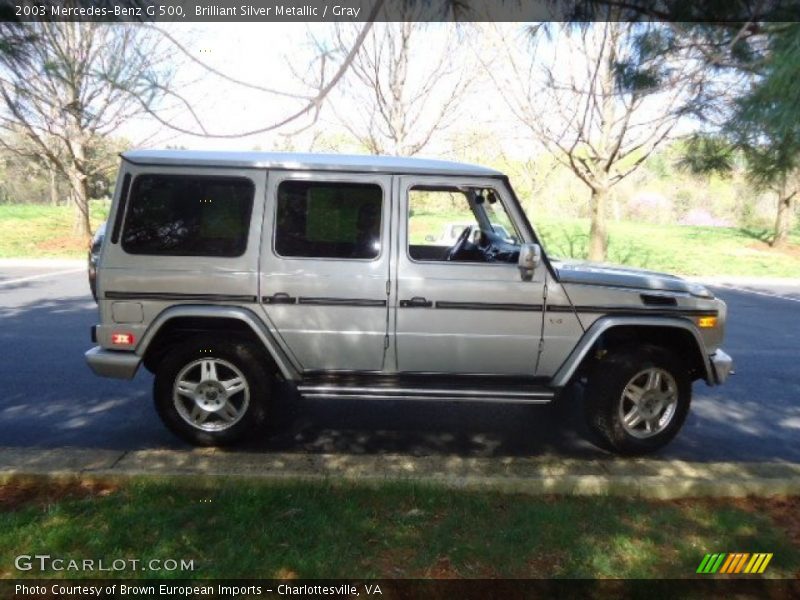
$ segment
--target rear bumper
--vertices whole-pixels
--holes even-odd
[[[721,384],[725,382],[729,375],[734,374],[734,368],[733,359],[726,353],[719,348],[716,352],[709,357],[712,368],[714,380],[713,384]]]
[[[105,377],[123,379],[132,379],[136,373],[141,362],[141,358],[133,352],[123,351],[106,350],[97,345],[85,353],[86,361],[93,372],[97,375]]]

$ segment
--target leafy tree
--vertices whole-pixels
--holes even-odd
[[[800,59],[800,5],[794,0],[715,0],[708,2],[677,0],[666,3],[654,3],[641,0],[576,0],[568,19],[599,18],[613,9],[623,20],[666,23],[672,31],[677,47],[694,51],[695,58],[707,74],[706,83],[687,112],[696,118],[701,125],[701,131],[688,146],[683,164],[696,172],[730,172],[729,158],[738,150],[746,157],[748,178],[758,187],[775,191],[779,202],[772,244],[779,245],[786,241],[798,190],[798,169],[800,165],[800,80],[797,69]]]
[[[733,68],[750,74],[751,83],[744,91],[709,108],[709,112],[721,116],[720,123],[695,136],[687,147],[687,152],[681,164],[695,172],[729,173],[732,167],[731,160],[735,153],[741,153],[745,158],[748,178],[757,188],[771,190],[776,194],[777,208],[771,245],[781,246],[787,241],[797,196],[800,191],[800,81],[797,76],[797,66],[800,62],[800,24],[765,24],[762,31],[766,41],[758,54],[758,60],[745,63],[735,63]],[[759,72],[749,72],[754,64],[760,65]]]
[[[205,63],[166,31],[152,24],[41,22],[22,23],[0,22],[0,146],[32,161],[44,158],[60,176],[68,180],[76,209],[74,234],[89,237],[89,198],[93,191],[93,178],[100,166],[94,165],[92,156],[101,140],[113,135],[126,121],[137,115],[146,114],[172,130],[201,137],[232,138],[278,129],[307,117],[316,118],[322,103],[350,66],[384,1],[378,0],[338,68],[331,75],[322,56],[319,79],[312,95],[300,97],[302,106],[270,123],[245,132],[212,132],[200,121],[191,101],[183,96],[171,84],[176,57],[193,61],[211,76],[272,95],[285,95],[279,91],[237,80]],[[181,121],[164,115],[165,98],[180,105],[183,113],[196,121],[194,126],[180,125]]]
[[[726,124],[725,131],[736,146],[743,149],[748,158],[748,171],[753,181],[759,186],[773,190],[777,198],[777,208],[772,246],[781,246],[787,241],[797,196],[800,191],[800,81],[798,77],[798,65],[800,61],[800,23],[774,25],[770,30],[770,37],[766,55],[768,59],[761,75],[757,76],[755,83],[743,96],[737,99],[731,120]]]
[[[111,25],[96,23],[32,23],[0,25],[0,38],[35,39],[23,52],[0,52],[0,131],[5,133],[0,139],[0,145],[18,155],[36,159],[43,156],[68,183],[75,202],[74,235],[89,237],[89,202],[93,166],[90,153],[98,141],[114,133],[125,121],[142,112],[142,106],[153,107],[168,89],[170,74],[160,62],[159,40],[152,32],[133,25]]]
[[[532,31],[534,39],[549,35],[552,58],[549,65],[539,66],[547,49],[531,46],[526,62],[519,59],[519,47],[512,40],[502,39],[500,46],[504,50],[513,75],[509,80],[497,82],[514,114],[527,129],[589,188],[591,194],[589,256],[593,260],[605,260],[607,245],[606,210],[611,189],[641,166],[664,141],[669,139],[679,121],[690,113],[698,98],[707,93],[707,73],[698,67],[696,48],[682,44],[673,30],[666,25],[655,23],[627,23],[612,20],[600,23],[561,26],[555,36],[550,29],[537,28]],[[618,14],[608,14],[608,18],[618,18]]]

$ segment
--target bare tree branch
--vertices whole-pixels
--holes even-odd
[[[202,125],[200,131],[177,125],[173,121],[165,119],[161,114],[150,107],[144,102],[140,102],[142,109],[161,124],[183,134],[206,138],[229,139],[250,136],[278,130],[299,119],[310,114],[316,119],[323,103],[331,92],[345,75],[360,50],[365,38],[372,28],[374,20],[382,8],[385,0],[378,0],[373,6],[371,11],[340,65],[330,80],[321,84],[316,94],[311,97],[305,97],[305,104],[288,115],[268,125],[244,131],[230,133],[212,132]],[[229,81],[254,89],[269,93],[276,91],[237,80],[225,75],[198,59],[192,58],[195,62],[206,68],[213,74],[222,76]],[[327,57],[327,52],[320,58],[324,61]]]
[[[342,100],[332,106],[335,119],[369,152],[379,154],[414,155],[424,150],[436,136],[451,125],[476,75],[476,69],[471,69],[454,50],[459,46],[456,30],[440,27],[438,37],[429,31],[430,25],[415,19],[415,11],[422,9],[418,4],[405,6],[403,22],[377,24],[354,57],[349,75],[344,79],[341,91]],[[336,30],[337,45],[343,50],[352,46],[353,27],[338,24]]]
[[[35,41],[26,54],[0,53],[0,125],[11,134],[3,139],[3,147],[22,156],[29,156],[33,146],[68,183],[76,200],[75,234],[89,236],[89,179],[97,169],[90,157],[95,142],[115,132],[122,123],[139,112],[136,104],[129,101],[133,97],[151,110],[170,87],[157,62],[159,40],[149,32],[133,26],[75,22],[71,23],[50,23],[0,24],[0,35],[24,36]],[[25,140],[21,146],[15,140]]]
[[[553,39],[544,52],[520,53],[506,29],[494,25],[495,46],[514,74],[514,79],[495,82],[507,92],[503,97],[517,118],[561,163],[566,164],[591,191],[591,213],[590,258],[603,259],[605,255],[605,201],[611,188],[638,168],[670,136],[698,93],[702,91],[707,77],[698,49],[690,45],[661,52],[647,52],[637,45],[644,35],[653,34],[658,40],[659,29],[670,26],[656,23],[633,24],[611,20],[571,30],[569,25],[561,26],[561,35]],[[485,68],[495,79],[497,71],[484,59]],[[532,76],[523,80],[525,60]],[[537,72],[532,66],[546,62]]]

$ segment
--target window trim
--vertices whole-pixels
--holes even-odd
[[[478,266],[493,267],[512,267],[517,268],[517,263],[487,262],[434,260],[415,259],[410,255],[410,237],[409,233],[410,207],[410,192],[416,187],[424,187],[427,184],[413,183],[405,188],[405,250],[406,258],[412,263],[422,265],[434,265],[461,266],[474,267]],[[491,185],[487,185],[465,184],[468,188],[490,188],[495,192],[505,211],[517,235],[522,239],[524,239],[517,230],[517,226],[508,209],[505,200],[504,194],[497,186]],[[460,184],[455,183],[440,186],[444,188],[458,188]],[[431,187],[440,187],[437,184]]]
[[[380,181],[360,181],[349,178],[338,179],[320,178],[300,178],[289,176],[277,180],[274,187],[274,208],[272,215],[271,250],[275,257],[281,260],[329,261],[361,262],[365,263],[376,262],[382,260],[386,249],[383,241],[384,235],[386,203],[387,195],[385,186]],[[379,231],[380,252],[373,258],[325,257],[303,256],[287,256],[279,253],[276,246],[277,239],[278,217],[279,204],[278,197],[280,186],[287,182],[295,182],[329,184],[373,185],[379,188],[381,192],[381,217]]]
[[[136,174],[131,181],[127,204],[120,232],[119,246],[126,255],[133,256],[150,256],[166,258],[239,259],[247,253],[249,246],[249,239],[253,224],[253,215],[256,204],[256,198],[257,184],[252,178],[241,175],[192,174],[180,173],[166,173],[158,171],[151,171]],[[244,234],[244,245],[240,253],[231,255],[213,254],[158,253],[148,252],[130,252],[125,246],[124,240],[126,228],[129,225],[133,194],[137,182],[144,177],[160,177],[170,179],[189,179],[194,180],[207,179],[247,182],[251,189],[250,203],[247,219],[247,224]]]
[[[114,219],[111,236],[111,244],[117,244],[120,240],[123,229],[123,222],[127,209],[128,196],[132,187],[133,178],[131,172],[126,172],[124,175],[119,198],[117,204],[117,211]]]

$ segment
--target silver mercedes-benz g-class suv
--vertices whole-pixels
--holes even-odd
[[[721,349],[727,306],[703,287],[670,275],[548,258],[504,174],[491,169],[443,161],[367,156],[161,151],[124,152],[97,272],[100,323],[91,330],[96,345],[85,356],[96,375],[131,379],[142,365],[155,374],[154,397],[157,411],[169,429],[192,443],[208,445],[229,444],[255,432],[270,416],[276,381],[284,381],[305,398],[411,400],[541,404],[551,402],[577,382],[585,393],[564,396],[582,398],[589,423],[604,444],[621,453],[640,454],[660,448],[677,434],[689,410],[693,380],[720,385],[733,369],[731,359]],[[444,222],[471,222],[449,247],[435,239]]]

